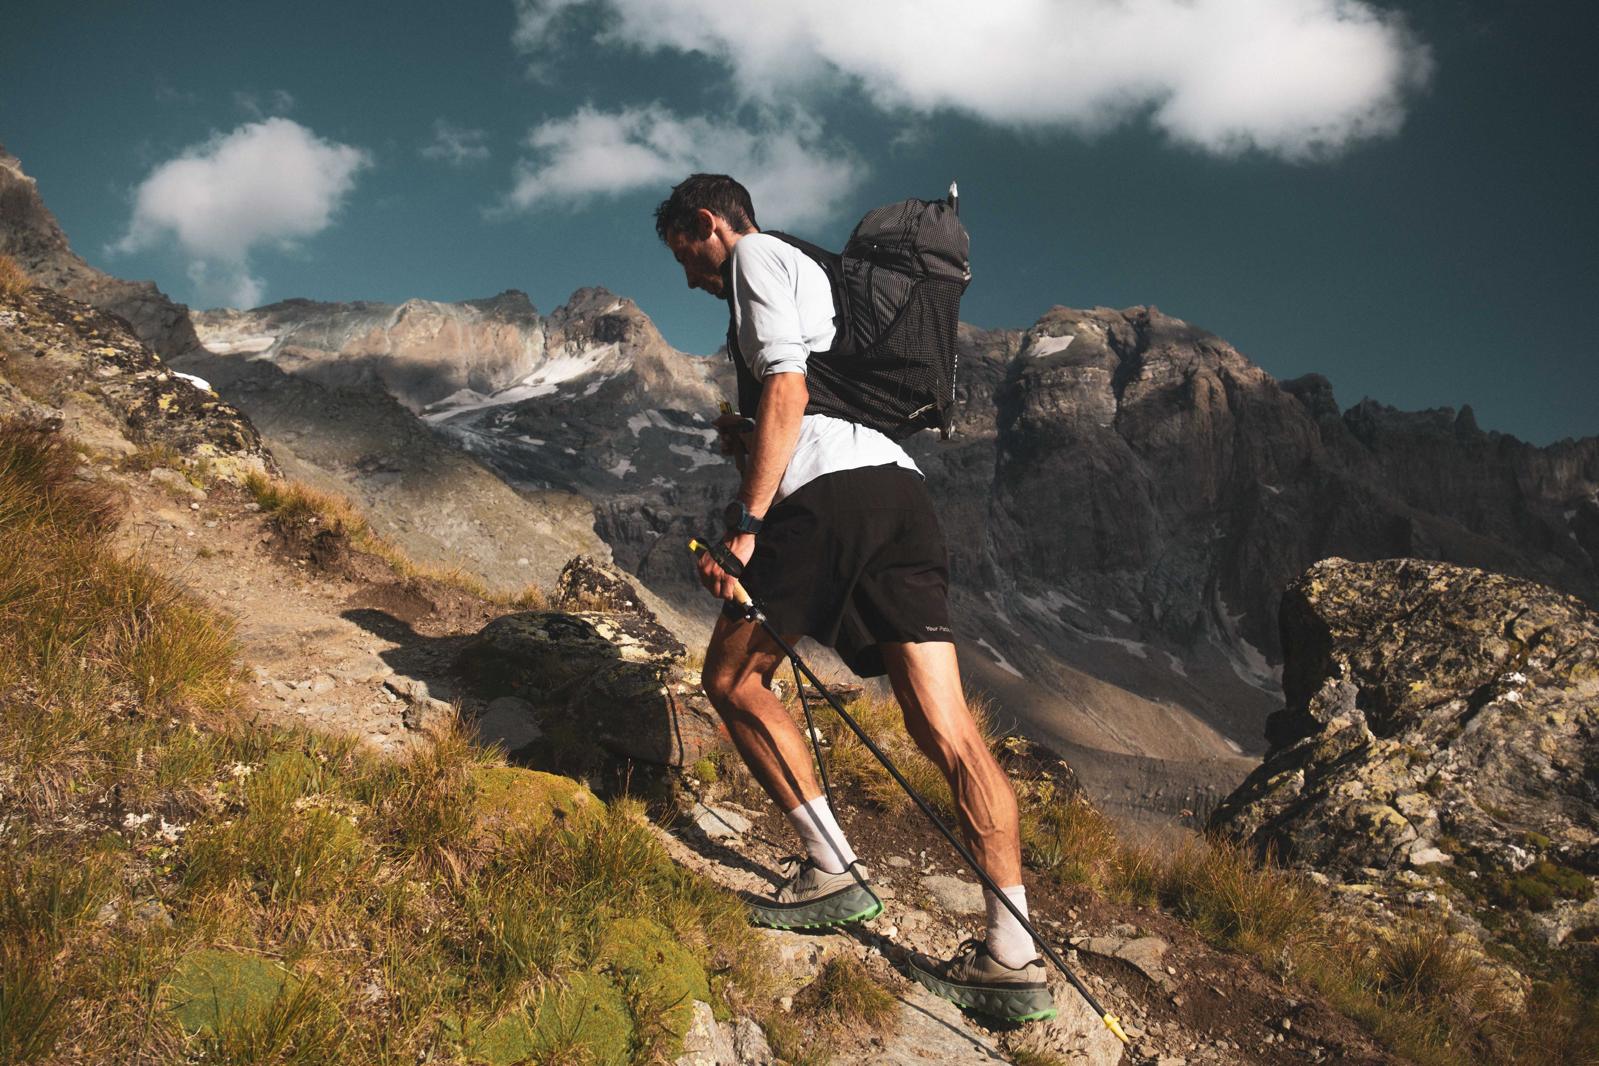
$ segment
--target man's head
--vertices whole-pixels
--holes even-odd
[[[671,195],[656,208],[655,219],[657,232],[683,268],[688,285],[705,291],[718,298],[724,297],[723,267],[734,245],[744,234],[756,231],[755,213],[748,191],[739,183],[727,175],[701,173],[692,175],[673,189]]]

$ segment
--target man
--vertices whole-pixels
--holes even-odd
[[[902,448],[876,429],[807,411],[806,357],[832,346],[835,306],[826,272],[793,245],[758,231],[753,204],[744,187],[726,175],[695,174],[677,186],[656,211],[656,229],[683,269],[688,284],[730,304],[729,346],[741,375],[746,408],[757,394],[752,432],[738,415],[724,414],[716,423],[726,451],[740,455],[741,485],[726,514],[725,547],[746,566],[743,580],[791,645],[805,634],[835,649],[858,675],[889,677],[911,737],[948,778],[964,837],[987,872],[1024,914],[1017,806],[1009,780],[990,753],[965,704],[948,620],[946,548],[918,468]],[[782,810],[805,845],[806,857],[774,898],[751,903],[752,921],[776,927],[816,927],[873,919],[883,907],[816,781],[804,737],[768,686],[785,657],[773,640],[729,603],[716,624],[706,655],[703,686],[750,771]],[[1011,1019],[1053,1016],[1042,960],[1021,924],[990,894],[986,938],[969,941],[947,962],[914,957],[912,977],[948,999]],[[707,590],[729,601],[736,581],[703,552],[698,573]]]

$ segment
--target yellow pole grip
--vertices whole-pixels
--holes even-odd
[[[734,593],[734,599],[742,606],[749,607],[752,603],[752,599],[739,581],[735,578]],[[689,550],[697,555],[709,548],[696,538],[689,541]]]

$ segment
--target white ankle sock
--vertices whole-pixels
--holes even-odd
[[[995,895],[985,889],[984,894],[987,911],[987,925],[986,944],[990,955],[1002,964],[1013,969],[1023,967],[1037,956],[1032,937]],[[1004,894],[1024,916],[1028,915],[1024,886],[1016,886],[1001,888]]]
[[[817,867],[827,873],[842,873],[856,858],[824,797],[817,797],[786,813],[787,817],[802,840],[810,858]]]

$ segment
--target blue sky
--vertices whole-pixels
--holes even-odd
[[[1472,404],[1481,424],[1538,442],[1599,433],[1599,356],[1589,320],[1599,296],[1599,98],[1592,74],[1599,16],[1590,5],[1294,0],[1016,0],[1010,3],[733,3],[729,0],[512,0],[467,4],[22,3],[10,4],[0,45],[0,139],[35,178],[81,255],[118,276],[154,279],[174,297],[197,306],[284,299],[458,299],[523,288],[546,311],[593,283],[635,298],[681,349],[711,352],[724,329],[716,304],[687,288],[651,229],[651,208],[687,169],[730,169],[754,186],[761,220],[837,246],[867,207],[961,182],[976,274],[963,317],[982,326],[1028,326],[1051,306],[1152,304],[1220,334],[1277,377],[1324,372],[1346,406],[1367,395],[1405,408]]]

